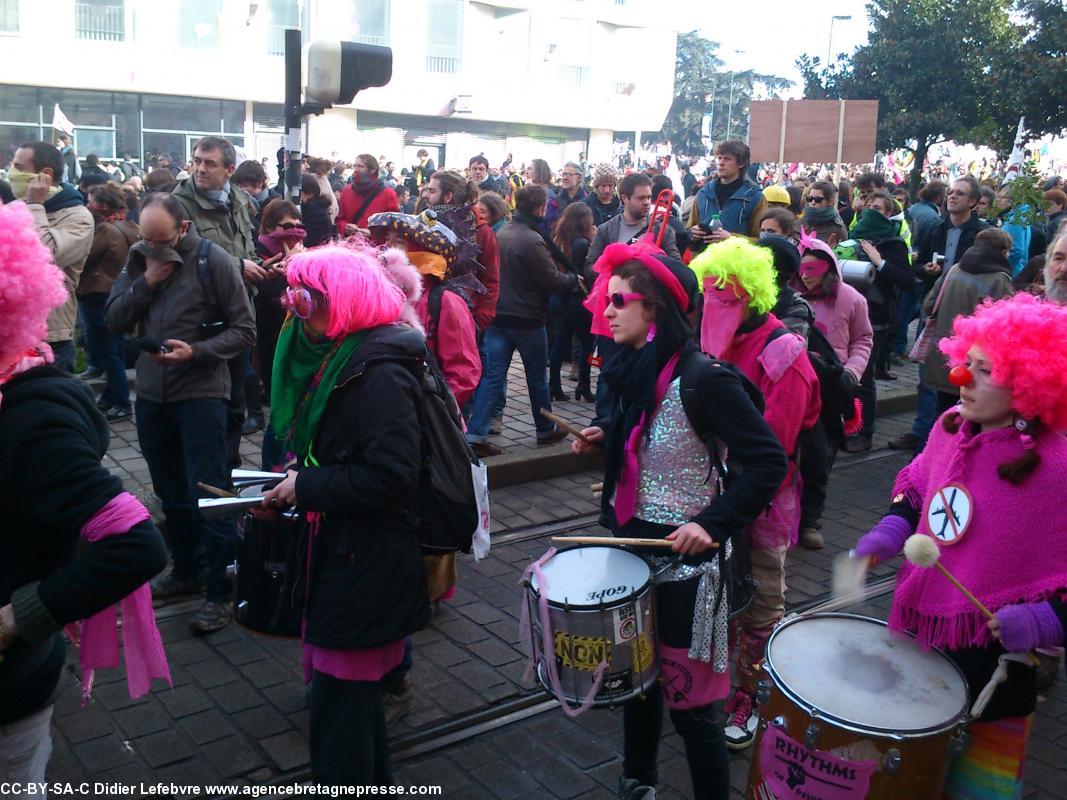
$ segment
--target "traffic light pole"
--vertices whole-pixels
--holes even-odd
[[[286,164],[284,180],[286,197],[299,206],[302,154],[301,143],[301,131],[303,118],[301,76],[301,31],[297,29],[285,29],[285,100],[284,104]]]

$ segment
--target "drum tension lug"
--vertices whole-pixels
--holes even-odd
[[[812,750],[816,749],[821,731],[820,727],[814,719],[809,724],[805,732],[804,740],[805,746],[808,750]]]
[[[786,727],[786,720],[782,714],[771,719],[770,723],[776,727],[784,730]]]
[[[757,684],[755,694],[755,702],[759,705],[763,705],[767,703],[770,698],[771,687],[769,681],[764,679],[759,681]]]
[[[886,773],[890,775],[896,775],[900,770],[902,763],[902,756],[901,751],[897,748],[892,748],[887,751],[883,760],[883,768]]]
[[[970,739],[970,735],[965,731],[961,730],[959,733],[951,738],[948,749],[948,754],[950,758],[956,758],[962,755],[969,743]]]

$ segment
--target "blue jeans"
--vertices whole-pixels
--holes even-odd
[[[48,342],[51,348],[54,356],[54,365],[70,373],[74,372],[75,350],[73,340],[66,340],[59,342]]]
[[[492,419],[507,381],[507,374],[514,353],[517,349],[524,366],[532,413],[538,440],[552,434],[556,425],[539,414],[542,408],[551,411],[547,373],[548,351],[546,328],[525,329],[490,326],[486,331],[483,343],[486,353],[485,368],[474,398],[474,408],[467,434],[468,442],[481,443],[487,439]]]
[[[136,422],[140,447],[148,466],[155,493],[159,496],[166,519],[166,529],[173,559],[175,576],[182,581],[195,581],[204,566],[197,552],[202,545],[206,559],[207,600],[226,603],[232,599],[232,586],[225,569],[235,558],[236,530],[233,519],[205,520],[198,514],[197,499],[209,496],[197,487],[198,481],[221,488],[230,486],[226,465],[226,401],[221,399],[194,399],[162,404],[138,398],[136,402]]]
[[[589,389],[591,369],[588,359],[593,347],[593,335],[590,331],[591,315],[582,305],[582,298],[575,293],[561,299],[562,311],[558,322],[550,360],[550,387],[557,389],[561,388],[560,370],[568,350],[572,350],[572,339],[578,346],[574,355],[579,375],[578,386]]]
[[[938,415],[938,392],[926,386],[923,382],[923,366],[920,362],[918,366],[919,383],[917,387],[917,401],[916,414],[911,431],[919,440],[919,445],[916,452],[921,452],[924,448],[927,440]]]
[[[93,293],[78,296],[78,303],[85,323],[86,341],[90,362],[106,375],[106,386],[100,398],[110,406],[125,409],[130,409],[130,398],[125,361],[124,338],[114,334],[107,328],[104,311],[108,295],[104,293]]]

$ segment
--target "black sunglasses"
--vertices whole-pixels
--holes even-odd
[[[806,198],[809,203],[814,204],[828,201],[827,198],[823,196],[809,195]]]

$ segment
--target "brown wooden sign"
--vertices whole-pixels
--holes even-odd
[[[751,102],[749,140],[753,161],[798,162],[820,162],[861,164],[873,162],[876,148],[878,100],[770,100]]]

